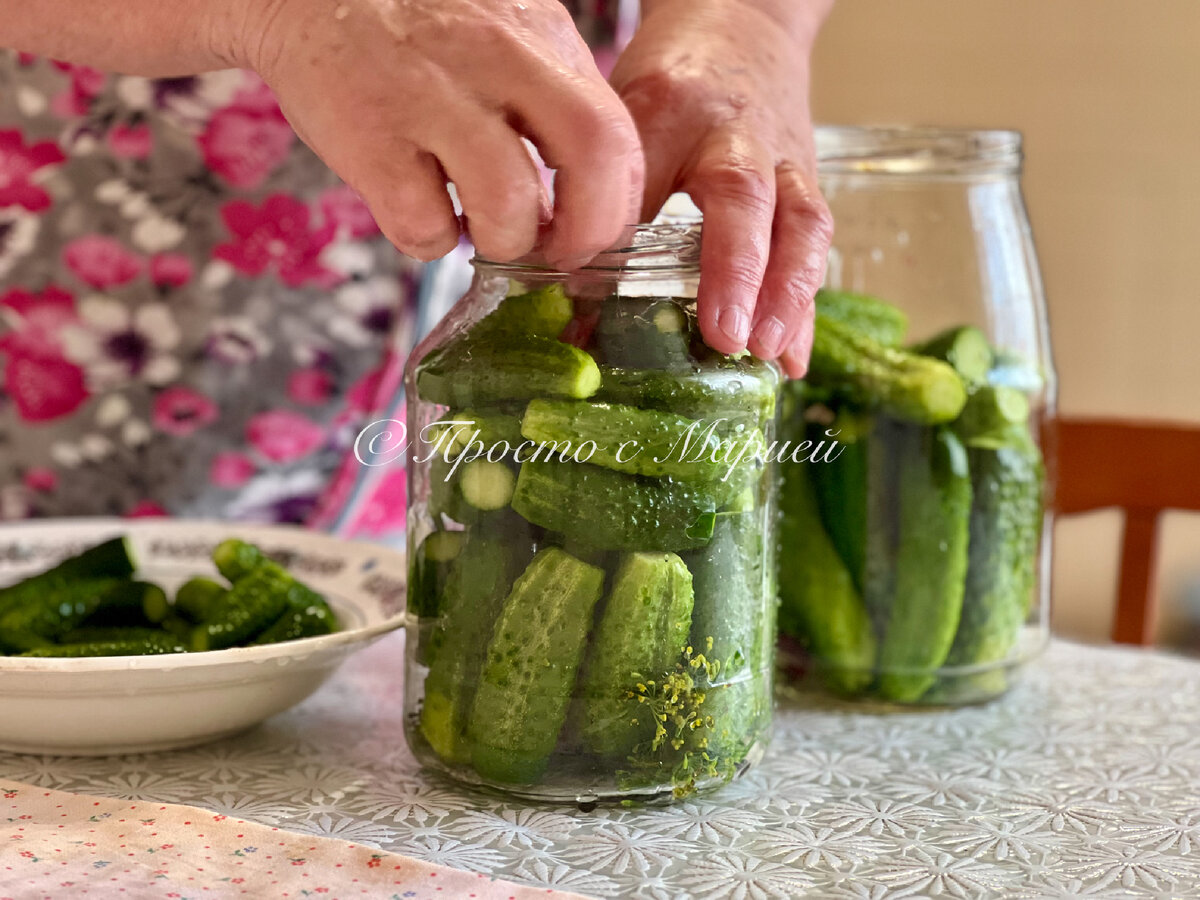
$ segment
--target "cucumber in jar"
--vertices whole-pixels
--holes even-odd
[[[625,474],[585,463],[533,460],[522,463],[512,500],[512,508],[530,522],[601,550],[681,551],[705,546],[712,537],[718,509],[732,498],[730,482],[693,483]]]
[[[966,571],[972,489],[967,452],[950,428],[910,428],[905,429],[898,450],[899,462],[898,493],[899,519],[893,595],[885,632],[879,651],[879,693],[886,699],[902,702],[916,702],[936,680],[938,670],[947,660],[962,614]]]
[[[528,528],[511,519],[506,526],[468,532],[446,575],[445,586],[437,602],[438,618],[428,630],[428,644],[417,649],[421,659],[429,668],[420,718],[420,729],[433,751],[446,763],[461,764],[471,761],[466,735],[469,714],[490,639],[504,601],[516,576],[533,553]]]
[[[503,605],[488,647],[471,711],[467,735],[472,765],[482,777],[502,783],[529,784],[543,777],[565,721],[596,603],[600,600],[604,584],[604,571],[575,558],[559,548],[551,547],[541,550],[515,582]]]
[[[656,722],[636,698],[637,684],[662,678],[677,663],[687,647],[694,600],[692,574],[677,554],[636,552],[623,555],[617,567],[598,622],[592,634],[586,661],[578,686],[581,747],[587,752],[605,756],[623,757],[633,752],[637,745],[652,738]]]
[[[1003,664],[1010,656],[1029,613],[1037,578],[1037,552],[1041,534],[1044,469],[1040,453],[1025,429],[1013,429],[1006,445],[990,449],[970,449],[969,454],[973,492],[967,570],[961,621],[944,665],[950,671],[930,693],[929,700],[958,702],[989,697],[1005,691],[1008,674]],[[952,672],[958,667],[982,667],[979,671]]]

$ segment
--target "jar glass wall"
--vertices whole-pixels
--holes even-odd
[[[528,798],[561,801],[682,796],[726,782],[760,757],[770,728],[775,615],[773,472],[757,449],[774,437],[779,376],[774,365],[716,354],[700,341],[695,312],[699,233],[695,226],[641,226],[582,271],[568,275],[531,263],[501,265],[477,259],[470,292],[413,355],[408,370],[410,588],[406,676],[407,739],[423,764],[460,780]]]
[[[1054,411],[1055,383],[1041,281],[1019,185],[1020,137],[1013,132],[838,128],[817,129],[821,184],[837,225],[825,288],[818,297],[814,353],[808,377],[784,389],[784,433],[798,443],[809,439],[816,452],[783,466],[780,629],[789,681],[807,680],[842,694],[904,704],[955,704],[987,699],[1006,691],[1022,664],[1041,649],[1048,637],[1050,528],[1043,501],[1048,463],[1042,425]]]

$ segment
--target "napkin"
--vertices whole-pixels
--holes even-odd
[[[569,900],[580,895],[531,887],[445,867],[342,840],[302,835],[184,805],[137,802],[67,793],[0,779],[0,900],[56,900],[63,897],[186,899],[237,897],[408,900],[475,898],[486,900]]]

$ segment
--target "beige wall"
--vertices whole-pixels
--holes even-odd
[[[820,122],[1014,127],[1025,133],[1027,159],[1025,189],[1046,283],[1059,374],[1061,407],[1066,413],[1164,417],[1200,421],[1200,2],[1196,0],[839,0],[818,44],[814,66],[814,112]],[[1056,624],[1061,632],[1100,639],[1108,632],[1120,520],[1112,513],[1061,524],[1056,572]],[[1183,586],[1200,576],[1200,516],[1172,516],[1164,542],[1162,594],[1166,606],[1165,631],[1171,631]]]

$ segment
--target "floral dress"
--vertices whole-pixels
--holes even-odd
[[[351,450],[362,425],[399,409],[403,363],[412,344],[437,316],[425,267],[402,256],[381,236],[364,204],[296,138],[267,87],[252,73],[235,70],[154,81],[0,51],[0,517],[174,515],[309,524],[374,537],[403,530],[404,470],[363,473]],[[574,3],[573,12],[590,37],[612,39],[615,2]]]

